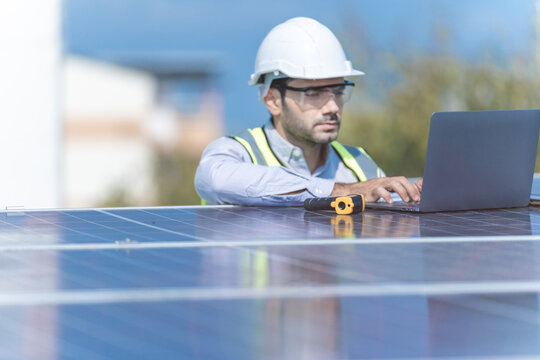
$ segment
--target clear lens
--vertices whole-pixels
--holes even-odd
[[[319,88],[307,89],[304,91],[296,93],[300,96],[298,98],[298,102],[301,106],[306,105],[316,107],[322,107],[333,97],[337,104],[341,105],[349,101],[352,93],[352,86],[343,85],[339,86],[334,86],[323,88]]]

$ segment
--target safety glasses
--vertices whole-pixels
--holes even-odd
[[[338,105],[341,105],[350,100],[352,89],[355,84],[349,81],[345,81],[344,83],[329,85],[310,87],[299,88],[286,85],[285,84],[279,85],[279,88],[293,91],[298,93],[298,95],[295,99],[300,106],[309,105],[315,107],[321,107],[324,105],[333,97]]]

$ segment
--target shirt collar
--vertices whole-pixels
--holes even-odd
[[[263,127],[268,138],[269,144],[273,152],[284,162],[289,163],[292,158],[297,158],[303,155],[302,149],[291,144],[284,139],[278,132],[273,125],[272,121],[270,118]]]

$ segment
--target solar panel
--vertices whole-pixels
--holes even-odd
[[[428,214],[405,214],[373,209],[356,215],[337,215],[329,211],[314,212],[298,207],[268,208],[220,206],[178,207],[16,211],[0,213],[0,359],[110,358],[293,359],[426,358],[532,358],[540,355],[540,211],[537,207]]]

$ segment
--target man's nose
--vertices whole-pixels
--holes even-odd
[[[337,101],[336,96],[334,93],[330,92],[328,96],[328,98],[324,106],[323,112],[337,112],[340,110],[340,106]]]

